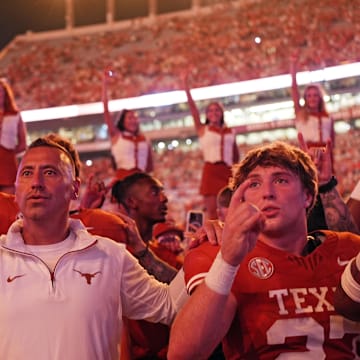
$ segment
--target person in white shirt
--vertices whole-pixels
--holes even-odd
[[[171,298],[169,286],[158,282],[145,271],[123,245],[99,236],[91,235],[80,221],[68,218],[70,202],[78,197],[80,181],[75,175],[75,167],[72,157],[66,149],[55,142],[40,138],[30,145],[19,166],[16,181],[15,198],[21,212],[21,218],[12,224],[7,234],[0,237],[1,274],[6,280],[0,283],[1,298],[0,325],[0,352],[3,359],[21,359],[26,358],[41,359],[119,359],[119,342],[122,326],[122,317],[159,322],[170,325],[176,313],[176,306]]]

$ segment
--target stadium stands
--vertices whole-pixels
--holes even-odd
[[[122,26],[106,25],[95,30],[63,31],[48,34],[21,36],[10,44],[0,62],[0,75],[7,77],[12,84],[22,110],[99,101],[101,74],[104,68],[110,65],[117,75],[118,82],[112,88],[111,98],[122,98],[157,92],[179,89],[178,73],[189,64],[195,65],[197,70],[194,74],[194,87],[206,86],[288,73],[289,54],[294,49],[301,49],[301,62],[299,70],[321,68],[342,63],[359,61],[360,45],[360,0],[318,0],[315,5],[312,0],[286,1],[271,0],[263,1],[245,1],[237,0],[202,8],[197,11],[187,11],[150,18],[144,18],[126,22]],[[259,44],[254,41],[256,37],[262,40]]]
[[[110,66],[115,73],[115,80],[110,89],[110,98],[115,99],[180,89],[179,74],[185,67],[194,66],[192,85],[198,87],[241,81],[289,73],[289,55],[295,49],[301,49],[299,70],[313,70],[335,65],[360,61],[360,0],[299,0],[295,1],[277,0],[235,0],[191,10],[158,16],[77,29],[19,36],[0,54],[0,75],[8,78],[12,85],[21,110],[34,109],[99,101],[101,96],[101,78],[103,69]],[[170,214],[179,223],[184,222],[186,209],[201,207],[201,199],[197,193],[202,159],[196,146],[191,152],[181,149],[156,153],[154,174],[164,182],[170,201]],[[360,139],[359,130],[354,129],[344,134],[337,134],[335,153],[336,170],[340,181],[339,188],[346,198],[360,176],[360,161],[359,157]],[[108,182],[112,175],[109,157],[101,157],[94,160],[92,166],[83,168],[83,178],[87,178],[91,170]],[[242,154],[252,145],[240,145]],[[359,80],[353,84],[349,81],[349,87],[355,86],[358,92]]]

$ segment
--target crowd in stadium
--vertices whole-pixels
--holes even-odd
[[[279,2],[274,0],[265,2],[229,2],[215,6],[212,11],[202,11],[197,15],[185,13],[174,14],[170,17],[158,17],[155,22],[145,18],[135,20],[131,26],[108,31],[33,41],[19,39],[11,43],[1,61],[2,65],[1,72],[12,84],[19,107],[23,110],[35,108],[99,101],[101,96],[101,78],[104,68],[112,68],[116,79],[110,85],[110,98],[120,98],[181,88],[180,73],[186,67],[196,64],[196,68],[192,73],[192,85],[196,87],[287,73],[289,69],[289,54],[294,49],[300,50],[299,69],[313,69],[359,60],[360,47],[359,24],[355,19],[359,16],[359,9],[354,2],[343,0],[331,4],[323,0],[313,9],[309,0],[294,2]],[[177,188],[180,193],[197,189],[200,174],[198,170],[201,166],[201,156],[198,151],[186,152],[175,150],[156,155],[155,162],[168,165],[155,168],[155,174],[164,181],[169,189]],[[346,196],[354,185],[358,175],[358,163],[355,143],[359,145],[359,137],[355,131],[351,136],[337,136],[335,152],[337,172],[342,175],[341,192]],[[105,179],[111,178],[111,166],[99,166],[105,159],[98,159],[90,169]],[[201,202],[195,190],[194,198],[185,208],[198,207]],[[278,16],[268,16],[276,5]],[[187,172],[181,174],[182,184],[178,183],[180,168]],[[254,42],[256,35],[262,40],[258,43]],[[311,10],[311,23],[307,20]]]
[[[200,13],[174,14],[152,20],[148,18],[137,19],[128,27],[82,35],[66,34],[62,37],[32,41],[24,39],[13,42],[0,62],[1,66],[0,75],[7,77],[13,85],[21,110],[100,101],[102,69],[110,66],[113,70],[117,79],[110,90],[110,99],[121,98],[182,88],[178,76],[185,67],[195,65],[197,70],[193,72],[193,87],[198,87],[289,73],[289,55],[294,48],[301,51],[299,70],[320,68],[359,60],[360,44],[359,2],[342,0],[330,3],[326,0],[320,0],[315,8],[310,0],[291,2],[272,0],[267,2],[247,1],[233,1],[218,5],[210,11],[204,8]],[[271,16],[275,7],[277,12]]]
[[[80,33],[69,31],[61,36],[25,36],[15,39],[0,55],[0,74],[9,80],[0,79],[0,244],[1,272],[0,352],[5,358],[130,360],[137,359],[175,359],[276,358],[280,357],[342,359],[358,358],[360,291],[360,143],[358,104],[347,101],[348,108],[332,114],[327,111],[321,85],[309,84],[300,100],[296,77],[297,72],[360,61],[360,0],[305,0],[239,0],[170,15],[137,19],[127,26]],[[292,98],[294,106],[294,119],[289,119],[291,129],[275,128],[279,142],[267,140],[251,141],[236,127],[227,127],[226,112],[222,103],[210,100],[206,107],[198,109],[191,93],[193,88],[289,73],[291,55]],[[32,142],[20,111],[102,101],[109,140],[107,155],[81,161],[74,141],[50,132]],[[155,148],[155,137],[143,132],[137,110],[123,109],[118,115],[109,111],[108,100],[176,89],[185,89],[189,114],[193,117],[196,139],[173,147]],[[207,221],[205,228],[185,221],[189,210]]]
[[[176,149],[169,151],[164,151],[160,153],[154,153],[154,176],[161,180],[163,183],[169,198],[169,217],[174,219],[178,223],[184,225],[186,218],[186,212],[191,209],[203,209],[202,197],[199,193],[199,188],[202,164],[203,163],[201,151],[198,149],[191,150]],[[359,157],[360,139],[360,135],[359,131],[353,130],[345,134],[336,134],[336,143],[334,151],[335,155],[335,170],[339,183],[337,187],[339,191],[346,200],[360,177],[360,161]],[[91,166],[83,165],[81,174],[84,185],[92,172],[107,184],[110,183],[114,175],[114,170],[111,162],[108,157],[102,157],[94,160]],[[241,145],[239,147],[241,159],[247,153],[245,152],[258,145]]]
[[[300,50],[299,70],[319,68],[359,60],[360,47],[359,24],[356,20],[359,15],[360,8],[355,3],[344,0],[329,4],[327,0],[322,0],[314,9],[310,0],[295,2],[280,2],[274,0],[265,2],[229,2],[212,7],[211,11],[204,9],[199,14],[181,13],[165,17],[159,16],[154,22],[146,18],[134,20],[132,26],[107,31],[32,41],[19,39],[12,42],[1,61],[1,72],[12,84],[20,110],[99,101],[101,97],[101,79],[104,68],[111,68],[115,76],[109,87],[109,97],[113,99],[182,88],[180,73],[186,67],[192,69],[192,86],[197,87],[275,75],[289,72],[289,54],[294,49]],[[155,155],[155,175],[163,181],[170,192],[174,190],[174,198],[185,199],[186,204],[176,204],[175,217],[180,220],[184,219],[183,213],[187,209],[201,206],[201,200],[197,194],[201,163],[201,155],[199,151],[186,152],[175,150]],[[340,190],[346,197],[356,182],[359,171],[357,148],[360,136],[355,132],[345,136],[337,135],[335,153],[337,170],[341,175]],[[106,180],[112,177],[111,166],[102,166],[109,159],[98,159],[90,169]],[[274,7],[278,8],[276,16],[268,16]],[[254,42],[256,37],[261,38],[259,43]],[[307,20],[311,11],[311,23]],[[245,147],[240,153],[246,153]]]

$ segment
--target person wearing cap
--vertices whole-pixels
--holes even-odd
[[[184,238],[184,231],[178,226],[174,223],[170,221],[154,224],[153,231],[153,238],[151,241],[151,248],[155,253],[158,256],[163,259],[169,264],[173,266],[177,269],[181,268],[183,264],[184,254],[184,250],[182,242]]]

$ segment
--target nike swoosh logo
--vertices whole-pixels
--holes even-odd
[[[21,274],[23,275],[18,275],[11,277],[10,276],[7,278],[7,282],[9,282],[9,283],[13,281],[18,278],[22,277],[26,274]]]
[[[339,266],[345,266],[352,260],[341,260],[339,256],[337,258],[337,262]]]

